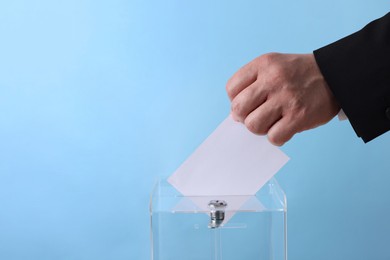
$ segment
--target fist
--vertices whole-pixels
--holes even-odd
[[[228,81],[226,85],[226,90],[231,102],[231,114],[235,120],[244,123],[251,132],[261,135],[268,135],[269,141],[275,145],[281,146],[296,134],[305,130],[311,129],[328,122],[337,114],[340,108],[322,75],[315,61],[313,54],[289,54],[269,53],[255,59],[236,72]]]

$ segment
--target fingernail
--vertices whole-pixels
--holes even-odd
[[[230,115],[234,121],[239,122],[239,120],[235,117],[233,113],[230,113]]]

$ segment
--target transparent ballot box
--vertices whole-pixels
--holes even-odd
[[[285,194],[278,184],[275,179],[271,179],[267,184],[263,186],[255,196],[205,196],[189,197],[183,196],[178,192],[165,180],[159,180],[155,187],[151,197],[150,205],[151,225],[151,260],[287,260],[287,207]]]

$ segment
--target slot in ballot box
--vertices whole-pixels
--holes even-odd
[[[178,192],[164,179],[158,181],[151,196],[150,206],[151,228],[151,260],[262,260],[287,260],[287,207],[285,194],[273,177],[260,189],[255,196],[232,196],[228,195],[218,196],[183,196]]]

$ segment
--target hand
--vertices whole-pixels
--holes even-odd
[[[231,101],[232,115],[235,120],[244,123],[251,132],[262,135],[267,135],[271,143],[280,146],[292,138],[294,134],[317,127],[330,121],[338,112],[340,108],[323,77],[312,54],[289,54],[269,53],[255,59],[243,67],[230,78],[226,86],[226,90]]]

